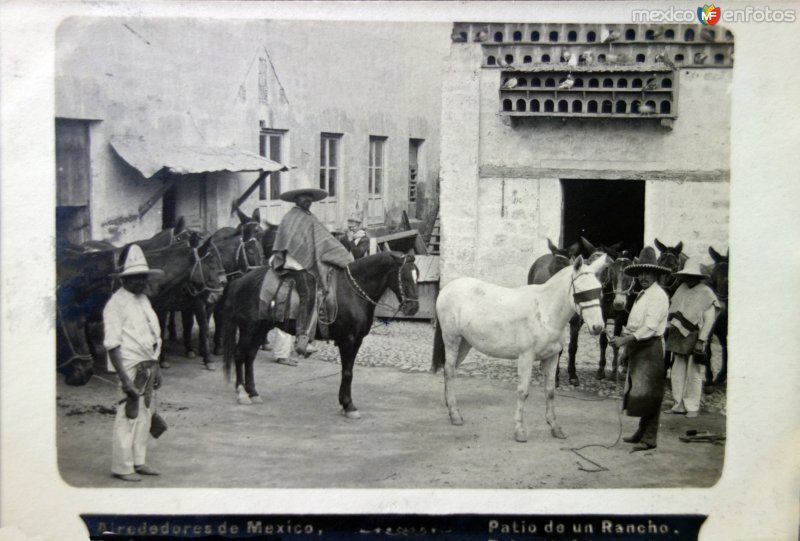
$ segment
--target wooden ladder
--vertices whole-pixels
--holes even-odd
[[[440,255],[440,244],[441,240],[440,229],[440,219],[438,211],[431,232],[427,248],[428,254],[433,255]]]

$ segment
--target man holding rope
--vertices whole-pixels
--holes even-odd
[[[657,265],[654,248],[646,246],[632,265],[625,268],[623,272],[637,279],[642,288],[631,309],[627,324],[623,330],[622,336],[611,339],[610,344],[615,348],[626,346],[623,356],[628,359],[628,370],[623,401],[623,408],[629,416],[640,416],[639,428],[632,436],[623,438],[624,442],[635,443],[632,452],[653,449],[657,447],[657,435],[664,388],[663,362],[664,356],[663,336],[666,328],[670,300],[658,283],[658,275],[671,273],[668,268]]]

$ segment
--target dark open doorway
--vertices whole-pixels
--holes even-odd
[[[645,181],[619,180],[602,180],[596,179],[584,180],[562,179],[563,207],[563,238],[564,246],[568,246],[584,237],[595,245],[610,245],[622,241],[624,249],[632,250],[637,255],[641,248],[644,231],[644,209]]]

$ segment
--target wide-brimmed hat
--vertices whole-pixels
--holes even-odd
[[[123,264],[123,270],[118,273],[112,274],[112,276],[119,277],[124,277],[145,274],[151,276],[163,276],[164,272],[160,269],[151,269],[140,246],[135,244],[129,246],[125,260]]]
[[[329,195],[325,190],[314,188],[303,188],[299,189],[289,190],[284,192],[279,196],[281,200],[289,202],[296,202],[297,197],[301,195],[308,195],[312,198],[312,202],[316,202],[325,198]]]
[[[682,269],[672,274],[677,277],[692,277],[705,278],[709,275],[703,270],[702,266],[698,260],[688,259],[685,263],[683,269]]]
[[[624,273],[630,276],[634,276],[644,272],[654,272],[658,274],[668,274],[672,271],[666,267],[657,264],[656,252],[654,248],[646,245],[641,251],[639,257],[633,261],[635,262],[624,269]]]

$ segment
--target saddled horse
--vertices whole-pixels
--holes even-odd
[[[343,414],[349,418],[359,418],[360,414],[352,400],[351,389],[354,362],[364,338],[371,330],[378,301],[387,289],[392,290],[399,302],[399,310],[406,315],[414,315],[418,309],[417,280],[419,275],[413,256],[395,252],[383,252],[351,262],[344,270],[332,268],[336,307],[327,312],[327,333],[339,349],[342,368],[339,399]],[[269,310],[261,310],[260,290],[268,272],[273,272],[268,266],[253,270],[228,284],[223,300],[224,320],[224,354],[226,374],[230,379],[231,367],[235,360],[236,374],[235,385],[239,404],[263,403],[256,388],[253,366],[254,359],[269,330],[276,326],[289,333],[295,333],[295,320],[289,316],[282,322],[274,321]],[[325,338],[320,333],[323,329],[317,328],[317,338]],[[293,305],[297,304],[297,296],[293,293]],[[238,344],[236,340],[237,328],[239,332]]]
[[[105,353],[102,349],[102,313],[104,306],[119,283],[110,276],[119,270],[119,258],[126,249],[80,253],[61,257],[58,262],[57,310],[58,322],[58,366],[73,371],[75,362],[65,363],[69,357],[84,358],[93,354],[101,360]],[[144,253],[151,267],[165,270],[165,276],[161,279],[153,279],[150,283],[152,287],[148,292],[154,308],[168,303],[171,294],[184,288],[197,292],[210,289],[217,289],[221,291],[220,270],[215,258],[206,257],[208,253],[208,243],[201,245],[198,235],[191,235],[189,243],[180,243]],[[79,375],[70,374],[69,379],[85,379]]]
[[[728,282],[729,250],[724,257],[709,246],[708,251],[714,262],[710,277],[709,284],[714,291],[719,301],[721,308],[713,326],[712,333],[719,341],[721,349],[721,368],[715,379],[712,382],[711,361],[711,339],[706,343],[706,353],[708,361],[706,368],[705,385],[725,384],[727,375],[727,345],[728,323]]]
[[[447,284],[440,293],[436,303],[437,323],[434,340],[432,368],[434,372],[444,366],[445,399],[452,425],[463,425],[463,419],[457,404],[455,390],[456,369],[473,347],[484,354],[503,359],[517,359],[518,382],[515,418],[515,439],[519,442],[528,441],[524,422],[524,405],[529,393],[531,374],[534,361],[540,359],[545,379],[546,401],[546,419],[555,438],[566,438],[556,419],[554,406],[556,366],[565,324],[573,314],[578,314],[586,321],[593,335],[602,332],[604,327],[600,309],[601,286],[595,274],[607,263],[604,255],[593,263],[585,265],[580,255],[572,265],[561,270],[543,284],[510,289],[467,277],[458,278]]]

